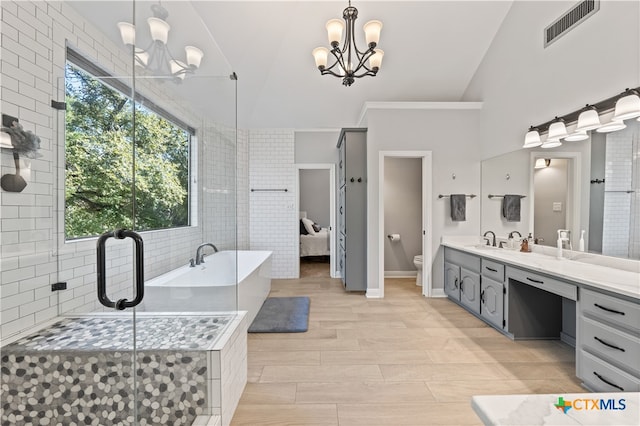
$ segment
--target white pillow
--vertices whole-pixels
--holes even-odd
[[[307,218],[301,218],[303,225],[304,223],[305,228],[310,235],[315,235],[316,233],[314,229],[313,228],[313,221]]]

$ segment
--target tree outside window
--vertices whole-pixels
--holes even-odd
[[[65,156],[65,233],[67,240],[93,236],[118,228],[127,228],[139,231],[189,226],[189,153],[190,133],[153,111],[133,102],[129,97],[106,84],[104,78],[99,79],[68,62],[65,75],[66,103]]]

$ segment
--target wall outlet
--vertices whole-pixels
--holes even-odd
[[[556,212],[561,212],[562,210],[562,202],[553,202],[553,211]]]

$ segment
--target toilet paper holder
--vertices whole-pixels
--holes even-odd
[[[400,234],[388,234],[387,237],[391,242],[401,241],[400,240]]]

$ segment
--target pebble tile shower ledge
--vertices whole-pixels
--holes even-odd
[[[160,424],[189,425],[200,415],[207,414],[208,352],[232,319],[233,315],[217,316],[166,316],[137,318],[135,326],[137,337],[135,357],[137,361],[133,364],[133,338],[134,325],[131,318],[98,317],[66,318],[39,332],[28,336],[2,348],[0,397],[2,425],[25,424],[105,425],[109,424],[128,425],[134,424],[134,405],[138,401],[138,420],[141,425]]]

